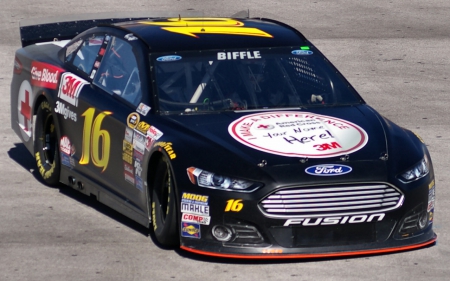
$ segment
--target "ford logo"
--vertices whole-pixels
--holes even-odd
[[[168,55],[166,56],[158,57],[156,60],[160,62],[177,61],[182,59],[182,57],[181,56],[173,55]]]
[[[312,55],[313,53],[313,51],[307,50],[293,50],[291,53],[294,55]]]
[[[352,168],[348,166],[344,165],[334,164],[336,165],[330,164],[322,164],[324,165],[319,165],[311,166],[305,169],[305,172],[308,174],[318,176],[336,176],[346,174],[351,172]]]

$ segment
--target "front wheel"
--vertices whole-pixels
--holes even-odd
[[[173,175],[170,168],[170,165],[165,158],[158,163],[156,170],[156,177],[153,185],[151,198],[152,220],[153,231],[156,239],[162,246],[169,247],[175,247],[179,245],[179,237],[177,219],[177,212],[175,194],[175,184],[173,180]]]
[[[34,139],[34,154],[38,170],[47,185],[55,186],[59,183],[60,171],[60,163],[58,141],[56,130],[55,121],[53,116],[51,107],[48,101],[44,101],[39,104],[39,106],[37,110]]]

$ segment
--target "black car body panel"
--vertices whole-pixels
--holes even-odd
[[[30,152],[37,158],[37,165],[44,179],[53,175],[54,167],[35,148],[38,141],[51,148],[49,141],[35,139],[33,129],[38,107],[48,103],[56,132],[60,168],[59,181],[99,200],[138,222],[157,231],[153,192],[160,176],[157,172],[162,162],[168,163],[169,185],[174,186],[174,200],[168,203],[175,211],[177,241],[184,250],[208,255],[243,258],[295,258],[369,254],[412,249],[431,244],[437,239],[432,229],[435,197],[435,181],[430,155],[420,137],[386,119],[369,106],[317,49],[299,32],[284,24],[267,19],[181,18],[136,19],[130,22],[94,27],[67,41],[43,42],[29,37],[16,53],[13,79],[11,85],[11,126]],[[289,94],[288,105],[262,99],[265,82],[256,72],[269,66],[278,72],[276,86]],[[218,68],[227,64],[235,69],[235,85],[252,96],[238,100],[226,94]],[[186,81],[190,96],[178,88]],[[65,23],[74,30],[85,27]],[[326,70],[313,69],[316,62]],[[265,59],[264,65],[253,63]]]

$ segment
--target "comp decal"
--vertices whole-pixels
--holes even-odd
[[[251,36],[273,38],[273,36],[268,33],[257,28],[248,27],[244,27],[244,23],[233,19],[227,18],[218,19],[216,18],[170,18],[165,21],[154,22],[148,21],[140,21],[141,24],[161,26],[160,28],[169,32],[176,33],[198,38],[200,34],[215,34],[234,35]]]
[[[361,127],[348,121],[334,117],[306,112],[279,111],[275,112],[258,113],[244,116],[232,122],[228,128],[229,134],[237,141],[249,147],[268,153],[289,157],[298,157],[323,158],[352,153],[357,151],[364,147],[368,141],[368,135]]]
[[[28,142],[31,136],[32,132],[32,105],[34,97],[31,85],[26,79],[21,84],[19,89],[18,100],[18,124],[21,129],[21,134],[24,141]]]

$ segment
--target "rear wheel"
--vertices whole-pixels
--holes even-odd
[[[49,185],[55,186],[59,183],[60,171],[60,163],[58,141],[56,130],[55,121],[52,114],[52,110],[50,104],[45,100],[39,104],[37,111],[35,128],[34,143],[34,150],[37,167],[44,181]]]
[[[156,177],[154,181],[151,198],[152,218],[152,226],[156,240],[163,246],[168,247],[174,247],[179,245],[179,237],[177,219],[177,212],[175,194],[175,185],[170,167],[170,165],[166,159],[162,159],[158,164],[156,170]]]

